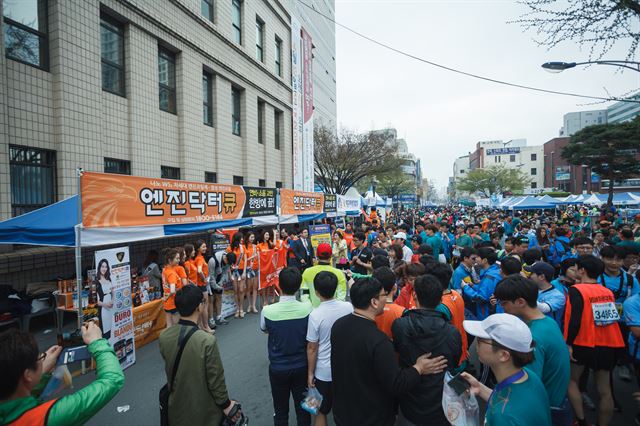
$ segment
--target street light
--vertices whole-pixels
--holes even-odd
[[[636,62],[617,60],[600,60],[602,61],[572,62],[549,62],[542,64],[542,68],[549,72],[554,73],[559,73],[567,69],[573,68],[579,65],[595,64],[604,65],[608,65],[626,68],[630,69],[637,72],[640,72],[640,62]]]

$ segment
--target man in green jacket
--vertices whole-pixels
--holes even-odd
[[[224,418],[234,411],[233,421],[242,416],[242,412],[233,409],[237,402],[229,399],[225,382],[223,367],[215,336],[202,330],[197,330],[189,339],[184,348],[175,379],[171,377],[175,360],[183,339],[192,328],[196,327],[203,301],[202,293],[196,286],[187,285],[176,293],[174,300],[180,316],[179,323],[164,330],[159,337],[160,352],[165,362],[165,370],[168,382],[173,383],[168,406],[169,424],[173,426],[188,425],[219,426]]]
[[[49,380],[51,371],[55,368],[57,359],[62,350],[61,346],[54,346],[41,354],[33,335],[13,329],[0,334],[0,411],[0,424],[14,426],[38,424],[49,426],[83,425],[112,399],[124,385],[124,376],[114,350],[102,336],[102,332],[95,322],[89,322],[82,327],[82,338],[96,362],[97,370],[97,380],[79,391],[67,396],[41,403],[36,398]]]

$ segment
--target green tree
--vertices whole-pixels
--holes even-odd
[[[487,198],[494,194],[498,194],[510,191],[520,191],[531,182],[531,178],[517,168],[508,168],[504,166],[493,166],[482,169],[476,169],[469,171],[465,177],[458,179],[455,186],[456,191],[465,191],[473,194],[478,193]]]
[[[389,173],[380,176],[376,189],[376,192],[391,197],[396,197],[401,194],[416,194],[416,187],[414,179],[410,176],[406,174],[400,169],[395,169]]]
[[[609,180],[607,205],[612,206],[614,182],[640,175],[640,163],[638,159],[640,152],[640,115],[631,122],[589,126],[574,134],[571,138],[570,143],[562,150],[562,157],[572,164],[577,165],[588,165],[592,171]]]

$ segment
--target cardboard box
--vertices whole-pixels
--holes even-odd
[[[74,293],[58,293],[56,296],[56,303],[59,308],[64,308],[69,309],[73,307],[73,299]]]

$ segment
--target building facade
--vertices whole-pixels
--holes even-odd
[[[622,102],[617,102],[607,108],[607,122],[612,124],[630,121],[632,120],[640,114],[640,103]],[[640,101],[640,91],[630,96],[626,99]]]
[[[594,173],[592,175],[590,167],[579,165],[571,165],[562,156],[562,150],[570,143],[570,137],[559,137],[550,140],[543,145],[544,153],[544,186],[552,189],[575,194],[595,192],[599,191],[601,186],[600,177]]]
[[[586,127],[593,125],[607,124],[608,120],[607,110],[593,110],[589,111],[571,112],[564,115],[563,120],[563,126],[560,131],[560,136],[571,136]]]
[[[76,169],[166,178],[272,187],[292,187],[291,69],[291,14],[279,0],[176,0],[161,2],[150,0],[89,0],[76,2],[23,0],[16,2],[2,1],[3,20],[1,33],[0,75],[0,219],[6,219],[76,194]]]

